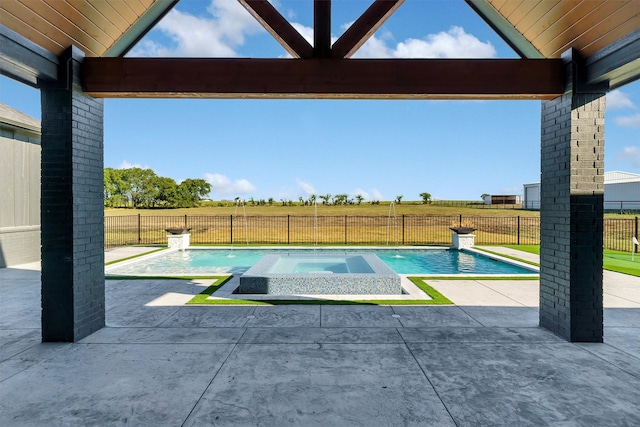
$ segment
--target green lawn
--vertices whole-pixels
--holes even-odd
[[[424,280],[429,277],[408,277],[412,282],[431,297],[431,300],[332,300],[320,299],[298,300],[259,300],[224,298],[218,299],[210,299],[208,298],[233,276],[226,277],[211,277],[217,279],[214,283],[186,303],[188,304],[201,305],[291,305],[296,304],[319,305],[352,305],[356,304],[373,305],[449,305],[453,304],[450,300],[429,285]]]
[[[604,250],[603,259],[603,268],[610,271],[613,271],[640,277],[640,254],[635,254],[632,262],[632,254],[628,252],[615,251],[611,250]],[[539,245],[504,245],[502,246],[539,255],[540,251]]]

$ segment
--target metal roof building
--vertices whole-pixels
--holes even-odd
[[[620,171],[612,171],[604,173],[604,209],[608,211],[640,211],[640,174]],[[524,184],[524,198],[523,205],[525,209],[531,209],[535,210],[540,209],[540,183]]]

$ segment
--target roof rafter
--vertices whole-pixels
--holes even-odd
[[[333,59],[315,58],[303,60],[279,59],[250,59],[242,58],[226,59],[186,58],[85,58],[83,68],[83,90],[94,97],[165,97],[170,98],[193,97],[224,98],[315,98],[338,99],[552,99],[562,94],[562,61],[558,59],[540,60],[514,59]]]
[[[542,58],[544,57],[529,40],[516,30],[510,22],[506,19],[486,0],[464,0],[502,39],[522,58]]]
[[[376,0],[370,6],[343,34],[333,45],[332,50],[332,56],[335,58],[348,58],[352,56],[384,23],[404,2],[404,0]]]
[[[319,58],[329,58],[332,56],[331,51],[331,0],[314,0],[314,57]]]
[[[135,23],[122,34],[114,44],[107,49],[103,56],[123,56],[133,48],[165,15],[177,4],[179,0],[156,0],[135,22]]]
[[[314,49],[294,27],[266,0],[238,0],[257,21],[284,47],[286,51],[294,57],[305,58],[309,58],[313,57]]]

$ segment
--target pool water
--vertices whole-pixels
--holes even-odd
[[[334,273],[338,274],[361,273],[373,273],[373,270],[361,255],[351,256],[344,255],[340,256],[328,255],[321,257],[317,257],[313,255],[290,255],[292,256],[279,257],[268,270],[267,272],[273,274],[325,274]]]
[[[119,267],[106,269],[108,274],[128,275],[145,274],[166,274],[170,275],[191,274],[242,274],[267,254],[291,254],[314,253],[314,249],[272,249],[189,249],[185,251],[175,251],[154,256]],[[397,274],[413,274],[417,275],[432,274],[536,274],[537,271],[493,259],[473,252],[442,249],[359,249],[341,250],[316,249],[315,253],[347,254],[352,253],[374,253]]]

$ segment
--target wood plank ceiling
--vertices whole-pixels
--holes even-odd
[[[103,57],[153,6],[156,0],[1,0],[0,5],[0,23],[56,55],[60,55],[70,44],[82,49],[87,57]]]
[[[586,0],[542,0],[538,1],[528,0],[523,1],[507,0],[485,0],[521,34],[546,58],[558,58],[571,47],[575,48],[586,58],[640,28],[640,0],[608,0],[604,1]]]
[[[111,49],[150,8],[160,6],[165,13],[175,2],[171,0],[1,0],[0,5],[0,23],[53,53],[58,55],[72,44],[80,48],[89,57],[113,56]],[[587,57],[638,29],[640,25],[640,0],[609,0],[605,1],[585,0],[470,0],[470,3],[485,2],[498,12],[546,58],[557,58],[570,47],[576,48],[583,57]]]

